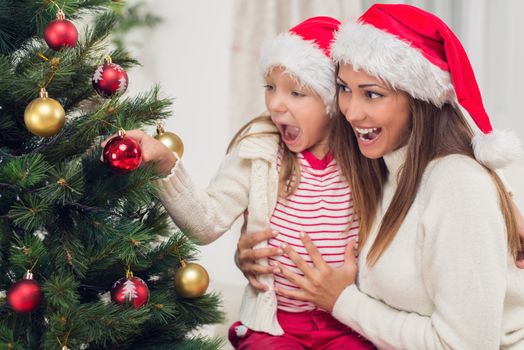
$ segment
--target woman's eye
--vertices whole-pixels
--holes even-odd
[[[269,84],[267,84],[263,86],[266,91],[270,91],[273,90],[273,86]]]
[[[369,99],[374,99],[384,96],[380,94],[372,91],[368,91],[367,90],[366,95]]]
[[[305,96],[305,94],[299,91],[292,91],[292,96],[297,97],[301,97]]]
[[[337,83],[337,90],[340,92],[346,93],[350,92],[350,91],[349,87],[343,84]]]

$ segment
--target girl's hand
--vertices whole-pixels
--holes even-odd
[[[155,139],[143,131],[141,130],[131,130],[125,132],[125,136],[132,138],[139,143],[142,150],[143,163],[155,162],[157,165],[154,172],[159,175],[169,175],[177,160],[173,152],[169,149],[161,142]],[[110,139],[114,137],[114,136],[102,142],[101,146],[104,147]]]
[[[337,268],[329,266],[323,259],[320,253],[314,245],[309,236],[301,233],[301,239],[313,262],[314,267],[310,267],[299,254],[294,251],[289,245],[283,245],[282,249],[304,274],[304,277],[292,272],[283,265],[277,264],[281,274],[296,285],[301,289],[295,290],[291,290],[280,288],[276,288],[277,293],[286,297],[311,302],[322,309],[331,312],[338,298],[344,289],[355,282],[357,271],[357,259],[355,253],[356,240],[352,240],[347,244],[345,255],[345,261],[343,265]]]
[[[257,290],[262,291],[267,291],[268,287],[257,280],[257,275],[268,274],[274,273],[275,267],[271,266],[265,266],[261,265],[256,262],[259,259],[282,254],[282,250],[278,248],[272,247],[253,249],[254,246],[275,236],[277,233],[269,230],[267,231],[245,234],[241,235],[237,246],[237,250],[235,256],[236,264],[248,280],[250,285]]]

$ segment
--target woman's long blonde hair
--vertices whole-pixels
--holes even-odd
[[[294,193],[300,181],[300,168],[297,155],[286,147],[280,139],[280,145],[283,152],[280,165],[279,178],[279,184],[278,195],[281,197],[286,198]],[[250,137],[258,137],[270,135],[279,135],[278,131],[270,132],[250,132],[250,129],[254,124],[265,123],[274,125],[268,112],[267,111],[253,119],[240,128],[238,132],[233,137],[228,146],[226,154],[228,153],[245,138]]]
[[[409,97],[411,117],[411,130],[407,147],[407,157],[399,176],[397,189],[383,218],[376,238],[367,256],[367,264],[372,267],[392,242],[416,197],[418,188],[427,165],[434,159],[452,154],[459,154],[474,158],[471,142],[473,133],[462,113],[456,105],[446,104],[440,109],[429,103]],[[355,210],[360,220],[360,247],[362,247],[368,238],[377,213],[378,206],[382,198],[384,185],[387,178],[387,169],[382,159],[368,159],[360,153],[357,140],[351,127],[342,115],[336,119],[332,132],[333,152],[343,173],[351,184]],[[514,214],[511,209],[511,198],[497,174],[489,168],[485,168],[492,178],[499,194],[501,210],[505,221],[510,254],[516,259],[521,246]]]

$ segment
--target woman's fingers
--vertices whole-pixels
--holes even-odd
[[[253,263],[246,263],[241,266],[241,270],[246,274],[261,275],[266,274],[270,274],[274,273],[275,267],[271,266],[263,265],[255,263],[251,262]]]
[[[248,260],[253,261],[264,258],[281,255],[284,252],[280,249],[275,247],[269,247],[265,248],[249,249],[240,250],[239,257],[240,261]]]
[[[282,244],[282,249],[295,264],[304,274],[306,276],[311,279],[315,279],[315,275],[313,270],[301,256],[293,249],[287,244]],[[282,265],[279,265],[279,268],[289,271],[292,275],[290,277],[295,278],[293,275],[297,275],[292,273],[287,269],[283,268]]]
[[[303,295],[308,294],[309,286],[308,280],[307,278],[303,276],[293,272],[289,269],[282,265],[277,263],[276,268],[274,272],[279,274],[283,276],[298,287],[298,288],[304,292]]]
[[[279,295],[297,300],[308,301],[312,301],[310,294],[300,289],[295,290],[282,288],[283,287],[277,287],[276,289],[275,287],[275,292]]]
[[[256,276],[254,275],[246,275],[246,277],[248,280],[250,285],[257,290],[263,292],[268,290],[268,287],[264,284],[257,280]]]
[[[302,241],[305,247],[313,262],[315,268],[320,269],[318,270],[322,271],[326,269],[327,265],[323,258],[321,254],[316,247],[309,236],[301,231],[300,236]]]
[[[247,249],[251,249],[259,243],[267,240],[275,236],[279,233],[276,231],[266,230],[268,231],[263,231],[246,234],[242,235],[239,240],[238,245],[238,250]]]
[[[516,264],[518,268],[523,269],[524,269],[524,250],[521,250],[518,254],[517,259],[517,260]],[[524,249],[524,241],[522,244],[523,249]]]
[[[356,266],[357,261],[358,251],[358,247],[356,239],[351,239],[348,243],[346,248],[345,255],[345,265],[351,264],[355,264]]]

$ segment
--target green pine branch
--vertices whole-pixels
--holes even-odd
[[[140,66],[126,49],[123,40],[114,46],[115,34],[137,26],[153,25],[155,18],[140,15],[145,2],[127,11],[123,4],[107,0],[0,0],[0,160],[0,297],[30,269],[43,290],[43,302],[35,311],[25,314],[15,313],[4,300],[0,300],[0,349],[57,349],[64,345],[74,349],[218,349],[223,340],[192,336],[201,325],[223,322],[219,296],[211,291],[197,299],[185,299],[177,293],[173,280],[182,260],[190,261],[196,258],[198,250],[171,221],[157,198],[155,183],[154,165],[143,166],[130,173],[120,174],[113,171],[101,160],[100,142],[123,128],[127,130],[153,125],[171,115],[172,100],[162,96],[159,85],[135,96],[124,95],[106,99],[97,95],[89,80],[106,55],[125,69]],[[58,134],[45,138],[30,135],[23,122],[24,108],[38,96],[41,86],[65,108],[66,124]],[[56,17],[57,4],[74,23],[85,23],[76,46],[55,52],[48,48],[42,37],[45,26]],[[136,311],[129,305],[116,305],[108,300],[108,295],[115,281],[125,277],[128,269],[148,283],[150,291],[150,302]]]

